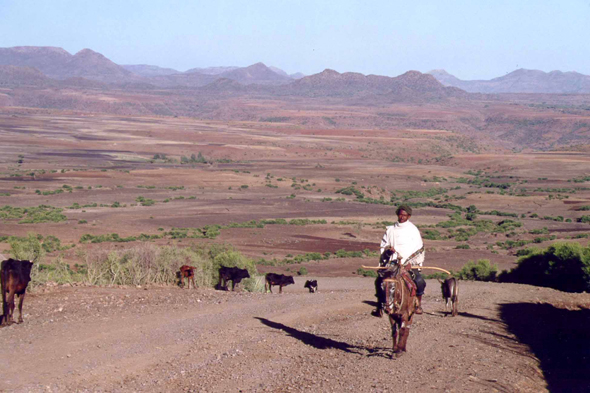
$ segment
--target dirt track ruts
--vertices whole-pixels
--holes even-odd
[[[283,295],[273,294],[227,293],[205,289],[183,290],[176,288],[118,288],[60,287],[30,296],[25,303],[25,323],[0,329],[0,343],[2,347],[0,391],[303,391],[311,388],[321,391],[502,391],[544,391],[547,387],[540,362],[528,346],[521,343],[501,316],[501,305],[508,303],[538,302],[551,299],[564,304],[590,302],[589,294],[570,295],[548,289],[519,285],[460,282],[460,314],[457,318],[443,317],[438,283],[429,279],[424,305],[427,313],[416,318],[409,340],[409,352],[398,359],[390,359],[391,340],[388,320],[369,316],[373,299],[373,280],[360,278],[319,278],[320,293],[310,294],[303,290],[304,278],[296,278],[296,285],[287,287]]]

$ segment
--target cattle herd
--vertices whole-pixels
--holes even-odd
[[[0,277],[2,292],[2,307],[3,313],[1,321],[1,325],[7,325],[14,322],[15,296],[19,298],[19,314],[18,323],[23,323],[22,309],[26,291],[28,284],[31,280],[31,270],[34,262],[23,260],[18,260],[10,258],[2,261],[0,271]],[[222,266],[219,270],[219,281],[215,289],[228,291],[228,281],[232,283],[231,289],[233,292],[242,280],[250,277],[248,270],[235,267],[226,267]],[[452,317],[457,315],[458,290],[457,279],[450,277],[444,281],[440,280],[443,298],[446,302],[445,312],[450,305]],[[271,273],[267,273],[265,277],[265,292],[272,292],[272,286],[279,286],[279,293],[282,293],[283,287],[295,283],[293,276]],[[195,289],[194,274],[195,266],[184,265],[179,268],[180,287],[185,287],[185,278],[190,290],[191,284]],[[317,280],[306,280],[304,287],[311,293],[317,292],[318,288]],[[0,259],[5,259],[1,255]]]

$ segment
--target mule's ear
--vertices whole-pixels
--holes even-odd
[[[438,282],[441,284],[445,283],[439,278],[437,278]]]

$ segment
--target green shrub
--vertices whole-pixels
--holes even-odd
[[[431,229],[427,229],[423,231],[423,238],[427,240],[439,240],[443,239],[439,231]]]
[[[522,283],[549,287],[568,292],[575,292],[590,291],[590,247],[584,247],[578,243],[556,243],[543,250],[536,250],[528,255],[520,258],[517,267],[508,272],[503,272],[500,277],[501,281]]]
[[[489,260],[485,259],[480,259],[476,262],[470,261],[465,265],[463,266],[456,276],[461,279],[467,280],[484,281],[495,281],[498,271],[497,265],[492,265]]]
[[[42,262],[46,252],[41,243],[42,236],[30,232],[26,237],[9,237],[8,242],[10,246],[10,252],[15,259],[32,261],[37,265]]]
[[[359,275],[361,275],[365,277],[374,277],[374,278],[378,277],[378,273],[372,270],[366,270],[362,268],[358,268],[356,272]]]
[[[470,249],[470,246],[467,244],[460,244],[455,247],[455,249]]]
[[[303,275],[307,275],[308,273],[307,269],[305,267],[301,267],[297,273],[297,274],[302,276]]]

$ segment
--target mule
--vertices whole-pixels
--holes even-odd
[[[450,302],[451,312],[451,316],[455,316],[458,315],[458,284],[456,278],[450,277],[443,281],[439,279],[438,280],[441,285],[442,296],[445,301],[445,312],[447,312]]]
[[[385,302],[382,309],[388,314],[392,330],[392,335],[393,345],[391,358],[398,357],[406,351],[407,342],[417,305],[416,288],[407,270],[403,269],[398,264],[383,272],[383,287],[385,294]]]

